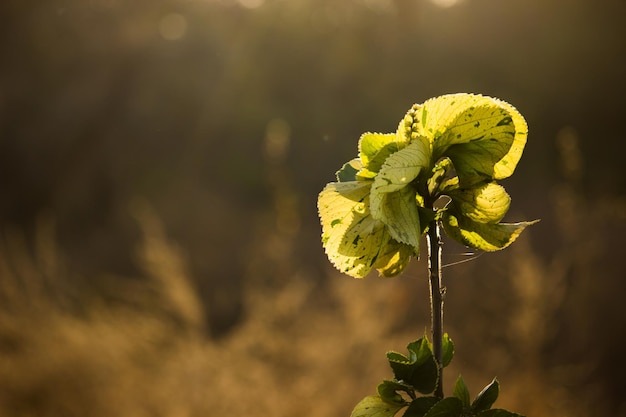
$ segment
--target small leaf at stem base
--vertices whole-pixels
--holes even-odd
[[[378,396],[367,396],[356,405],[351,414],[350,417],[393,417],[404,405],[391,404],[384,401]]]
[[[467,387],[461,375],[459,375],[455,384],[453,395],[457,398],[460,399],[463,405],[463,408],[470,408],[470,395]]]
[[[524,416],[516,413],[510,412],[506,410],[500,409],[489,409],[491,410],[486,410],[478,413],[475,417],[524,417]]]
[[[432,396],[426,397],[420,397],[411,402],[411,403],[405,412],[403,417],[423,417],[434,405],[440,401],[440,399]]]
[[[423,417],[461,417],[463,410],[462,402],[457,398],[453,397],[449,397],[441,400],[434,405]]]
[[[485,387],[477,396],[471,405],[471,409],[474,411],[482,411],[490,409],[491,407],[498,397],[499,393],[499,383],[495,377],[492,382]]]

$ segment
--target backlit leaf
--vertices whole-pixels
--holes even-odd
[[[396,133],[383,134],[381,133],[372,133],[368,132],[363,134],[359,141],[359,156],[364,168],[372,172],[377,173],[389,155],[396,152],[402,147],[406,145],[398,142]]]
[[[357,174],[363,167],[362,163],[361,163],[360,159],[356,158],[344,164],[340,170],[336,174],[337,181],[341,182],[356,181],[357,179]]]
[[[451,157],[458,175],[463,185],[472,184],[483,178],[501,179],[511,175],[520,159],[526,142],[527,132],[527,125],[520,113],[511,105],[503,101],[485,96],[469,94],[451,94],[430,99],[423,104],[412,108],[403,120],[410,119],[415,130],[415,135],[428,138],[431,143],[434,161],[444,156]]]
[[[486,386],[477,396],[474,400],[471,405],[471,409],[474,411],[482,411],[490,409],[493,404],[498,398],[500,389],[498,380],[494,378],[491,383]]]
[[[422,170],[428,166],[429,160],[428,152],[421,142],[415,142],[388,157],[374,180],[371,193],[371,212],[373,217],[387,225],[391,236],[398,241],[418,248],[421,234],[418,209],[417,208],[416,193],[413,187],[409,186],[412,181],[416,179]]]
[[[412,256],[417,256],[413,247],[390,239],[385,246],[379,253],[376,263],[374,264],[374,268],[378,270],[381,275],[385,277],[392,277],[401,273],[407,266]]]
[[[512,244],[527,226],[534,224],[539,221],[512,223],[479,223],[461,215],[452,214],[449,210],[443,213],[442,222],[447,235],[466,246],[485,251],[494,251],[502,249]]]
[[[509,208],[511,199],[503,187],[493,182],[489,182],[481,185],[475,188],[451,190],[448,194],[452,200],[458,211],[470,219],[480,223],[495,223],[501,221]]]
[[[390,239],[389,235],[383,223],[373,218],[369,212],[369,194],[371,182],[367,181],[353,181],[351,182],[331,183],[327,185],[318,197],[318,209],[322,225],[322,242],[328,257],[333,265],[341,271],[351,276],[359,278],[365,277],[373,268],[380,253]]]
[[[393,417],[398,411],[404,407],[404,405],[392,404],[384,401],[378,396],[367,396],[356,405],[351,414],[350,417]]]
[[[467,387],[461,375],[460,374],[456,381],[454,388],[453,396],[461,400],[462,404],[464,408],[470,408],[470,395]]]
[[[444,333],[442,341],[442,367],[447,367],[451,362],[453,358],[454,354],[454,344],[452,340],[449,336],[448,333]]]
[[[398,191],[384,194],[380,194],[380,204],[376,205],[376,216],[372,205],[372,211],[373,217],[379,219],[386,225],[391,237],[400,242],[411,246],[418,252],[421,234],[420,225],[420,218],[416,201],[416,192],[409,186]]]

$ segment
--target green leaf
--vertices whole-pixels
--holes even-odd
[[[491,410],[487,410],[477,413],[476,416],[479,417],[524,417],[524,416],[516,413],[510,412],[506,410],[500,409],[489,409]]]
[[[329,260],[339,270],[351,276],[358,278],[363,278],[372,270],[377,261],[379,255],[385,248],[390,239],[389,235],[383,223],[372,218],[369,212],[369,194],[371,182],[365,181],[354,181],[350,182],[332,183],[327,185],[318,197],[318,209],[322,225],[322,242]]]
[[[411,361],[417,364],[421,364],[427,362],[433,355],[431,344],[425,335],[416,341],[412,342],[407,345],[407,349],[409,353]]]
[[[493,404],[497,399],[499,394],[499,383],[495,377],[492,382],[485,387],[475,398],[471,405],[471,409],[474,411],[482,411],[490,409]]]
[[[463,410],[462,401],[455,397],[449,397],[441,400],[432,407],[423,417],[461,417]]]
[[[422,397],[417,398],[411,402],[409,406],[403,415],[403,417],[423,417],[434,405],[440,401],[440,399],[432,396]]]
[[[371,192],[371,213],[374,218],[381,221],[387,225],[391,237],[400,242],[419,248],[419,241],[421,234],[419,216],[415,190],[409,185],[420,173],[424,168],[428,167],[429,159],[428,152],[420,142],[415,142],[388,157],[374,180]]]
[[[474,188],[453,190],[448,193],[459,212],[473,221],[481,223],[496,223],[500,221],[508,211],[511,201],[510,197],[502,186],[492,181],[487,183],[483,183]]]
[[[421,235],[421,227],[420,216],[416,199],[416,192],[410,187],[406,187],[397,191],[385,194],[383,194],[380,200],[380,204],[372,205],[372,216],[376,219],[382,221],[386,226],[392,238],[402,243],[412,246],[416,252],[419,251],[419,246]]]
[[[444,333],[443,337],[442,350],[442,367],[447,367],[451,362],[453,358],[454,354],[454,344],[452,340],[449,336],[448,333]]]
[[[418,205],[418,210],[420,225],[420,229],[422,232],[422,234],[426,233],[429,227],[430,223],[436,218],[437,214],[434,210],[423,207]],[[417,251],[416,256],[419,256],[419,251]]]
[[[337,181],[341,182],[356,181],[357,179],[357,174],[363,167],[361,161],[357,158],[356,158],[344,164],[340,170],[336,174]]]
[[[422,338],[417,341],[411,343],[406,347],[409,351],[409,358],[397,352],[387,352],[387,358],[394,373],[395,379],[404,383],[411,385],[414,389],[423,394],[433,393],[439,377],[439,370],[431,349],[426,338]]]
[[[396,134],[393,133],[387,134],[366,132],[362,135],[359,141],[359,156],[364,168],[372,172],[377,173],[385,161],[391,154],[396,152],[407,144],[399,142]]]
[[[380,396],[367,396],[357,404],[353,410],[350,417],[393,417],[404,405],[386,403]]]
[[[508,246],[515,241],[525,228],[538,222],[538,220],[529,222],[509,223],[481,223],[475,222],[465,216],[454,214],[452,210],[448,210],[443,213],[442,220],[445,232],[448,236],[464,245],[477,249],[487,251],[494,251],[502,249]]]
[[[453,395],[457,398],[461,400],[464,409],[470,408],[470,395],[467,387],[461,375],[460,374],[455,383]]]
[[[395,381],[385,380],[377,386],[377,391],[380,397],[386,402],[393,404],[402,405],[406,405],[406,402],[403,398],[399,391],[406,392],[409,396],[414,397],[414,391],[410,385],[401,382]]]

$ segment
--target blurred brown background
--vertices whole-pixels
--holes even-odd
[[[334,272],[322,252],[315,197],[343,162],[355,156],[358,137],[363,131],[392,131],[411,104],[445,93],[474,92],[500,97],[518,107],[530,125],[529,143],[515,175],[504,183],[513,200],[509,221],[543,219],[509,249],[444,269],[448,293],[445,326],[458,346],[455,360],[446,375],[446,392],[461,371],[474,395],[497,374],[503,389],[498,405],[532,416],[626,416],[624,388],[626,323],[623,239],[626,233],[626,185],[623,171],[626,56],[626,2],[620,0],[80,0],[0,1],[0,416],[346,416],[362,397],[374,393],[377,382],[391,376],[383,354],[388,350],[401,350],[430,326],[425,263],[416,261],[401,278],[354,280]],[[447,243],[443,260],[448,264],[465,259],[463,248]]]

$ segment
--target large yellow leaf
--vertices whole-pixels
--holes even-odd
[[[479,95],[467,94],[450,94],[431,99],[420,105],[413,106],[405,116],[404,125],[410,124],[414,137],[428,137],[433,154],[433,162],[446,155],[452,159],[462,184],[473,184],[486,178],[497,179],[506,178],[512,174],[520,159],[526,142],[527,132],[527,124],[519,112],[511,105],[498,99]]]
[[[384,224],[370,215],[369,206],[369,195],[372,181],[353,181],[351,182],[331,183],[327,185],[318,197],[318,209],[322,227],[322,241],[326,254],[333,265],[342,272],[357,278],[363,278],[372,270],[380,254],[390,239]]]

